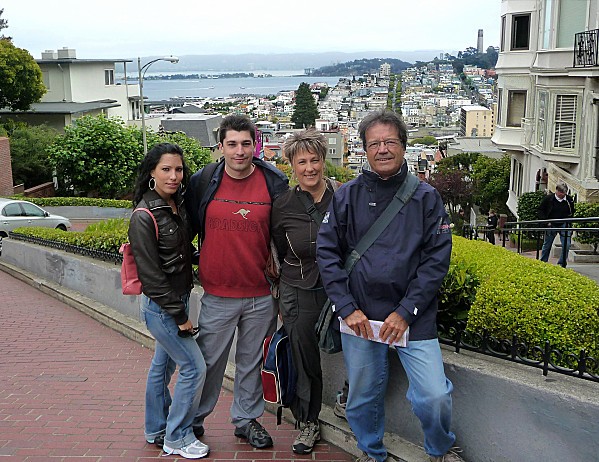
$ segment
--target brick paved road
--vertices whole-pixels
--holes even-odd
[[[0,428],[0,461],[43,461],[52,460],[105,462],[113,460],[142,461],[160,458],[162,451],[146,443],[143,434],[143,401],[146,375],[152,352],[59,301],[0,271]],[[233,428],[229,421],[229,407],[233,396],[224,389],[215,412],[206,421],[206,435],[201,439],[211,447],[210,461],[295,460],[350,461],[352,456],[333,446],[322,442],[310,456],[295,456],[289,449],[297,432],[286,422],[277,428],[274,415],[266,414],[261,421],[274,437],[275,445],[271,450],[255,450],[233,435]],[[166,460],[182,460],[170,455]]]

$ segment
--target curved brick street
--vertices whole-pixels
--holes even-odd
[[[152,352],[71,307],[0,271],[0,395],[0,461],[39,461],[56,460],[105,462],[113,460],[142,461],[161,458],[162,451],[144,441],[143,430],[145,380]],[[270,450],[255,450],[242,440],[233,436],[233,427],[229,422],[230,393],[224,390],[214,414],[206,420],[206,435],[201,439],[211,447],[210,461],[296,460],[351,461],[352,456],[322,441],[310,456],[295,456],[290,448],[297,432],[291,424],[285,422],[277,428],[275,416],[266,413],[261,421],[272,434],[275,444]],[[160,460],[185,460],[171,456]]]

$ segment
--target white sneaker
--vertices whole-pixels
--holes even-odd
[[[192,459],[197,459],[205,457],[209,454],[209,447],[200,441],[198,439],[192,443],[188,445],[181,448],[171,448],[166,444],[164,444],[163,449],[165,455],[173,455],[173,454],[182,456],[183,458]]]

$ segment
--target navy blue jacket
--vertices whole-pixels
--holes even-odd
[[[359,308],[371,320],[384,321],[391,312],[396,311],[410,326],[410,340],[422,340],[436,338],[437,293],[448,270],[451,254],[452,239],[448,216],[438,192],[427,183],[421,182],[411,199],[356,264],[349,277],[344,269],[345,258],[351,251],[390,202],[408,173],[405,162],[399,173],[384,181],[374,172],[365,171],[357,178],[340,187],[335,194],[320,229],[317,241],[317,258],[325,290],[335,306],[335,310],[343,319]]]

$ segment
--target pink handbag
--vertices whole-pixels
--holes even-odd
[[[140,295],[142,292],[142,284],[138,277],[138,273],[136,265],[130,243],[123,243],[119,251],[123,256],[121,271],[121,275],[122,293],[125,295]],[[150,215],[154,223],[156,232],[156,238],[158,241],[159,234],[156,219],[149,209],[145,208],[138,208],[133,211],[133,213],[140,211],[145,211]]]

